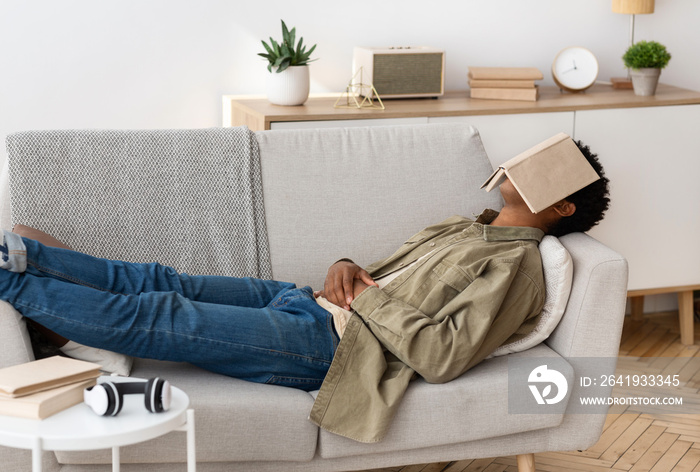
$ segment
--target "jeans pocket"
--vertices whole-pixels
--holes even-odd
[[[307,286],[302,288],[293,288],[285,291],[270,303],[271,308],[280,309],[298,300],[309,300],[316,304],[311,288]]]

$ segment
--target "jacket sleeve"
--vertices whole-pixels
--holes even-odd
[[[544,296],[533,281],[519,270],[517,261],[496,261],[431,317],[403,301],[391,297],[377,287],[368,287],[353,301],[352,307],[363,319],[376,338],[391,352],[430,383],[444,383],[458,377],[504,342],[527,318],[539,314],[542,308]]]

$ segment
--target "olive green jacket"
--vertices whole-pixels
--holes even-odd
[[[348,324],[310,414],[311,421],[330,432],[363,442],[376,442],[383,439],[406,388],[416,373],[429,383],[444,383],[456,378],[482,360],[500,345],[526,335],[534,328],[544,303],[544,282],[538,244],[543,236],[542,230],[526,227],[500,227],[487,225],[498,213],[487,209],[476,221],[460,217],[452,217],[411,237],[391,256],[366,268],[374,279],[395,271],[430,253],[383,288],[368,287],[352,303],[353,315]]]

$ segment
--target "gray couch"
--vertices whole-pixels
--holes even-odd
[[[598,440],[606,414],[508,414],[508,359],[535,357],[554,358],[617,357],[625,306],[627,267],[624,258],[584,233],[560,238],[574,262],[573,283],[565,314],[547,341],[523,352],[488,359],[451,383],[436,386],[419,379],[412,383],[384,441],[365,445],[319,430],[307,419],[315,394],[281,387],[255,384],[209,373],[187,364],[135,359],[133,377],[163,376],[189,394],[195,412],[198,471],[348,471],[410,464],[588,448]],[[260,149],[265,212],[273,277],[320,288],[329,264],[346,256],[363,265],[389,254],[408,237],[424,227],[455,214],[471,216],[488,207],[498,209],[502,203],[497,192],[486,193],[478,188],[492,170],[476,130],[467,126],[453,124],[294,131],[268,131],[255,133]],[[150,215],[140,206],[104,198],[91,203],[78,197],[73,201],[49,199],[36,207],[46,221],[43,231],[62,234],[68,244],[79,246],[83,238],[93,238],[110,251],[120,231],[150,227],[157,241],[161,215]],[[183,433],[175,432],[153,441],[121,449],[122,471],[184,471],[185,454]],[[4,302],[0,308],[0,367],[26,362],[33,358],[22,318]],[[44,453],[44,470],[68,472],[110,470],[110,450],[105,451]],[[30,470],[30,452],[0,447],[2,470]],[[190,175],[180,166],[182,190],[204,197],[211,191],[198,175]],[[117,219],[126,226],[115,232],[114,226],[90,223],[80,216],[88,204],[108,221]],[[2,228],[11,227],[6,170],[0,188],[3,201]],[[109,170],[101,181],[89,179],[82,185],[108,189],[118,177]],[[183,222],[183,231],[210,238],[213,221],[205,228]],[[75,155],[58,145],[55,152],[63,159],[75,159]],[[153,184],[153,176],[140,173],[144,190]],[[139,200],[145,195],[134,191],[119,198]],[[579,389],[574,381],[569,399],[575,397]],[[123,208],[140,208],[125,216]],[[68,178],[56,171],[56,179]]]

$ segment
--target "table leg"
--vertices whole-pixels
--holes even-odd
[[[43,453],[42,448],[42,441],[40,437],[36,437],[34,441],[34,445],[32,449],[32,468],[33,472],[42,472],[42,457]]]
[[[116,446],[112,448],[112,471],[115,472],[120,472],[120,450],[119,446]]]
[[[188,472],[196,472],[196,459],[195,436],[195,432],[194,409],[188,409],[187,412],[187,454]]]
[[[679,312],[679,319],[681,343],[685,345],[694,345],[694,322],[693,291],[691,290],[686,291],[678,292]]]

